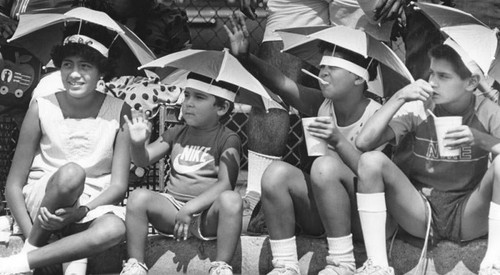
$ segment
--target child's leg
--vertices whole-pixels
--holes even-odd
[[[361,156],[359,163],[358,170],[359,179],[357,200],[360,219],[368,258],[371,259],[375,266],[386,267],[388,266],[386,247],[386,204],[391,214],[402,227],[412,235],[420,237],[425,237],[426,227],[426,210],[424,202],[421,196],[405,175],[387,156],[380,152],[373,151],[365,153]]]
[[[236,250],[240,238],[243,203],[240,195],[233,191],[224,191],[220,195],[209,209],[201,225],[202,233],[205,236],[217,236],[217,252],[216,261],[230,262]]]
[[[44,207],[52,213],[54,213],[57,209],[67,207],[73,206],[83,192],[83,191],[86,174],[83,168],[76,164],[72,163],[68,163],[60,168],[58,170],[49,180],[47,184],[44,197],[41,203],[40,207]],[[28,238],[29,244],[38,247],[45,245],[52,232],[46,230],[41,227],[41,223],[38,218],[33,218],[33,225]]]
[[[125,226],[122,220],[115,215],[109,214],[101,217],[93,221],[87,229],[78,233],[73,234],[34,250],[26,254],[20,254],[5,258],[0,258],[0,273],[5,272],[18,273],[27,272],[32,269],[89,257],[106,250],[118,244],[124,240],[125,232]],[[21,257],[26,257],[29,264],[29,270],[19,269],[18,263],[24,261]],[[2,261],[6,260],[9,264],[4,265]],[[4,268],[10,268],[7,272]]]
[[[130,195],[127,202],[126,222],[127,234],[127,248],[129,257],[137,259],[140,262],[144,262],[144,256],[145,252],[146,240],[148,233],[148,223],[150,223],[158,230],[165,233],[172,233],[175,225],[175,218],[178,211],[167,198],[158,193],[143,189],[135,189]]]
[[[329,156],[325,156],[315,160],[312,166],[311,173],[311,184],[318,211],[322,221],[327,237],[328,246],[327,269],[346,269],[353,272],[355,268],[355,263],[351,230],[351,221],[352,217],[357,218],[357,211],[353,211],[356,215],[351,215],[351,209],[356,206],[354,190],[354,173],[339,159]],[[335,267],[334,263],[342,264],[340,266]]]
[[[261,198],[270,237],[271,249],[273,256],[273,266],[278,267],[292,268],[298,273],[298,260],[295,240],[295,236],[296,221],[299,222],[304,232],[313,235],[319,235],[324,232],[322,223],[315,205],[309,181],[309,176],[299,169],[285,162],[275,162],[264,172],[262,180],[262,198]]]
[[[486,254],[481,264],[481,268],[486,268],[495,264],[500,267],[500,160],[497,156],[480,183],[473,192],[469,198],[465,206],[462,221],[461,232],[463,240],[470,240],[484,235],[488,232],[488,245]]]

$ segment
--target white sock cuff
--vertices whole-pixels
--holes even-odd
[[[349,253],[353,251],[354,247],[353,245],[352,234],[350,234],[345,236],[339,237],[327,237],[328,249],[330,254]]]
[[[500,220],[500,205],[493,202],[490,202],[489,217],[488,215],[489,219],[497,220]]]
[[[382,212],[386,211],[385,195],[384,191],[380,193],[356,193],[358,209],[358,211],[369,212]]]
[[[39,248],[39,247],[32,245],[29,241],[29,239],[26,239],[23,246],[21,252],[19,253],[26,253],[30,252]]]
[[[276,240],[270,239],[270,244],[272,249],[274,247],[279,248],[284,246],[288,246],[292,244],[295,246],[296,246],[296,238],[294,235],[293,237],[285,239]]]
[[[261,181],[262,175],[269,165],[273,162],[281,160],[281,157],[268,155],[263,154],[248,150],[248,174],[246,194],[248,194],[251,190],[261,194]]]

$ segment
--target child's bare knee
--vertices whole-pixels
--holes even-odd
[[[127,210],[130,208],[140,207],[140,206],[145,204],[150,198],[150,192],[151,191],[139,188],[131,192],[127,200]]]
[[[363,153],[360,157],[358,165],[358,172],[359,174],[369,172],[377,171],[381,171],[384,164],[388,159],[387,157],[384,153],[377,151],[372,151],[364,153]]]
[[[241,196],[237,193],[233,191],[223,191],[225,192],[221,193],[218,199],[219,201],[220,207],[226,211],[233,211],[237,213],[242,212],[243,206],[243,202]]]
[[[71,193],[76,191],[82,189],[85,181],[86,175],[85,170],[79,165],[75,163],[71,162],[62,166],[56,173],[53,178],[51,182],[51,186],[48,188],[55,187],[58,192],[65,193]]]
[[[288,177],[290,177],[291,173],[290,167],[288,164],[281,162],[273,162],[265,171],[262,176],[261,183],[263,193],[267,191],[272,192],[275,190],[285,186],[288,181]]]

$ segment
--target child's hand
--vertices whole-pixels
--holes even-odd
[[[447,147],[451,149],[455,149],[459,148],[463,146],[470,146],[474,145],[474,141],[475,141],[473,132],[471,128],[468,127],[470,126],[464,125],[460,125],[447,131],[444,138],[445,143],[445,147]]]
[[[132,108],[132,121],[126,116],[124,116],[125,121],[126,121],[129,128],[130,137],[133,144],[143,144],[149,139],[151,132],[151,123],[147,120],[146,115],[142,109],[138,111]]]
[[[310,123],[307,129],[312,136],[326,140],[328,144],[334,147],[337,146],[338,142],[344,137],[340,132],[338,128],[335,124],[332,117],[327,118],[319,117],[314,120],[311,124]]]
[[[79,220],[83,218],[78,208],[72,208],[74,207],[67,208],[63,208],[57,209],[53,214],[45,207],[40,207],[39,212],[38,218],[41,223],[42,228],[46,230],[53,231],[59,230],[66,226]]]
[[[434,92],[433,87],[425,80],[420,79],[406,86],[397,92],[395,96],[399,99],[403,100],[407,102],[419,100],[424,102],[428,100]]]
[[[232,31],[224,24],[224,28],[230,40],[231,54],[237,57],[243,57],[248,56],[249,52],[249,43],[248,39],[249,35],[245,21],[244,15],[240,12],[235,12],[234,16],[230,17],[230,21],[232,26]]]
[[[179,211],[176,216],[175,222],[174,233],[173,231],[174,237],[177,241],[182,240],[186,240],[189,236],[189,229],[193,218],[193,214],[192,214],[187,211],[185,207],[184,207],[179,210]]]

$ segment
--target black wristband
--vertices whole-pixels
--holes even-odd
[[[80,205],[79,208],[85,208],[86,209],[86,213],[90,212],[90,208],[88,206],[84,205]]]

